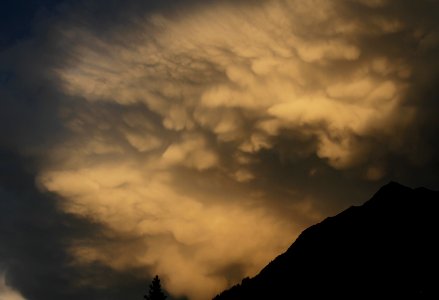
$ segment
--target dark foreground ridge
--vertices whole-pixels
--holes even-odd
[[[391,182],[380,189],[368,202],[358,207],[352,207],[305,230],[290,247],[286,252],[267,265],[258,275],[251,279],[244,279],[241,284],[237,285],[215,297],[214,300],[294,299],[382,299],[439,299],[438,245],[439,241],[439,192],[433,191],[423,188],[413,189]]]

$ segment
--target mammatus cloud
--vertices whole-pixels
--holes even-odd
[[[414,65],[407,53],[407,44],[421,40],[422,24],[413,24],[403,15],[389,15],[385,8],[393,6],[393,1],[347,1],[267,1],[251,5],[215,4],[193,7],[190,11],[148,14],[127,28],[117,28],[100,37],[91,29],[70,24],[61,26],[59,37],[72,46],[67,53],[65,63],[52,71],[61,83],[61,89],[79,103],[62,105],[61,116],[73,135],[51,152],[57,164],[48,164],[40,171],[39,182],[42,187],[63,197],[62,209],[104,223],[112,234],[134,237],[128,255],[122,255],[116,247],[79,243],[70,249],[81,263],[100,261],[118,269],[139,265],[151,266],[166,278],[169,291],[176,295],[187,295],[194,299],[205,299],[228,285],[224,271],[232,265],[240,265],[240,276],[255,274],[261,266],[287,246],[292,235],[303,225],[292,218],[279,218],[276,209],[288,210],[291,216],[302,213],[311,222],[321,217],[312,204],[317,201],[296,190],[287,205],[274,208],[271,214],[266,207],[277,199],[256,185],[263,174],[258,172],[259,154],[265,151],[277,153],[283,150],[280,140],[287,135],[302,150],[301,159],[306,160],[315,157],[338,170],[360,169],[366,180],[378,180],[387,174],[386,165],[379,160],[389,153],[398,153],[404,130],[414,122],[416,107],[402,104],[411,88]],[[404,37],[375,48],[369,45],[398,34]],[[367,14],[357,13],[355,7],[371,10]],[[381,143],[386,143],[386,149],[377,149]],[[310,169],[308,175],[315,175],[316,170]]]
[[[414,10],[409,1],[262,1],[193,3],[184,9],[162,8],[131,16],[128,22],[115,23],[104,30],[95,26],[93,19],[75,13],[51,26],[48,51],[52,60],[41,72],[49,77],[58,118],[66,132],[41,151],[37,179],[40,188],[60,196],[59,206],[64,211],[103,225],[105,239],[77,238],[67,246],[78,267],[99,263],[121,272],[138,267],[161,275],[169,292],[175,296],[187,295],[192,299],[206,299],[244,276],[253,275],[267,262],[286,248],[300,229],[322,218],[326,212],[348,203],[330,202],[349,189],[346,184],[364,185],[410,172],[398,166],[423,166],[437,162],[428,136],[422,135],[420,119],[430,120],[422,109],[428,84],[437,74],[424,68],[427,61],[434,61],[438,40],[434,15],[422,13],[438,10],[432,1],[420,1]],[[429,130],[438,124],[429,120]]]
[[[414,112],[407,107],[401,107],[400,102],[409,86],[412,66],[404,57],[392,56],[377,49],[368,49],[361,44],[403,29],[403,20],[373,15],[356,20],[356,15],[340,15],[339,9],[344,3],[339,1],[302,4],[295,1],[269,2],[261,5],[238,7],[224,4],[196,9],[189,14],[166,17],[159,14],[147,17],[119,44],[101,39],[89,32],[78,32],[75,27],[67,35],[74,36],[72,40],[81,44],[74,51],[71,65],[58,71],[66,90],[73,95],[80,95],[90,102],[107,101],[126,106],[135,103],[142,103],[161,118],[164,129],[179,132],[205,130],[211,132],[218,142],[233,144],[238,151],[252,154],[263,148],[271,149],[282,129],[307,129],[306,134],[316,140],[316,154],[336,168],[346,168],[364,163],[364,147],[355,138],[374,136],[377,130],[386,129],[382,134],[390,137],[409,123]],[[158,137],[147,137],[148,145],[144,145],[140,138],[128,133],[126,138],[136,149],[161,145]],[[319,14],[313,14],[317,5],[320,9]],[[216,160],[211,153],[210,163]],[[105,48],[105,56],[99,50]],[[118,32],[118,36],[127,34]]]

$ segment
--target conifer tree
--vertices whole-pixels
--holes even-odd
[[[158,276],[159,275],[156,275],[153,280],[149,287],[149,291],[148,295],[146,295],[143,297],[147,300],[164,300],[167,298],[166,297],[161,288],[160,280]]]

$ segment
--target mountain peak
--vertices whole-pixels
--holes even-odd
[[[391,181],[385,185],[381,187],[375,195],[379,194],[383,194],[383,193],[387,194],[389,193],[394,194],[398,194],[413,191],[413,189],[409,187],[403,185],[399,183],[394,181]]]
[[[401,205],[402,202],[406,202],[407,200],[414,191],[413,189],[396,182],[390,181],[389,183],[383,186],[374,194],[370,200],[363,204],[363,206],[379,205],[380,206],[390,206],[395,205],[393,206]]]
[[[352,207],[305,230],[290,247],[287,251],[279,256],[268,265],[256,276],[218,295],[214,300],[273,299],[279,298],[294,299],[332,297],[357,299],[381,296],[394,297],[406,297],[414,299],[437,298],[439,281],[431,275],[436,273],[438,266],[439,222],[436,215],[439,207],[439,193],[423,188],[412,189],[395,182],[390,182],[378,190],[371,199],[361,206]]]

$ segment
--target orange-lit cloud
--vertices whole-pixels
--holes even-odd
[[[310,127],[309,134],[318,140],[317,156],[327,159],[333,167],[342,168],[358,163],[357,146],[352,140],[353,135],[368,136],[373,128],[408,122],[412,116],[409,110],[401,111],[399,103],[407,86],[410,69],[400,58],[383,57],[384,53],[365,53],[356,42],[357,37],[388,33],[384,27],[380,32],[354,21],[348,16],[344,18],[337,13],[338,2],[317,2],[322,9],[315,15],[314,5],[300,4],[295,1],[271,2],[244,8],[225,4],[196,10],[187,15],[170,18],[159,15],[148,16],[135,29],[136,39],[128,35],[124,44],[114,45],[87,32],[76,32],[74,40],[80,43],[75,49],[72,64],[57,71],[69,93],[82,96],[89,101],[109,101],[124,105],[142,103],[161,117],[163,126],[169,130],[190,132],[205,129],[212,132],[219,141],[242,143],[241,149],[258,150],[262,147],[271,148],[270,141],[276,134],[273,129],[269,132],[247,128],[248,121],[257,122],[270,120],[277,123],[277,129]],[[138,137],[128,136],[130,142],[149,147],[149,143],[158,144],[157,139],[143,145]],[[333,22],[331,29],[321,28],[328,22]],[[171,148],[169,153],[177,154],[175,146]],[[302,28],[305,22],[311,29]],[[106,49],[104,55],[97,49]],[[211,162],[215,160],[211,152]]]
[[[67,201],[61,205],[66,210],[106,224],[112,235],[130,236],[134,238],[134,242],[125,241],[122,252],[120,248],[106,245],[82,244],[73,245],[71,249],[81,263],[100,261],[117,269],[146,265],[155,266],[155,270],[167,278],[167,289],[178,295],[190,295],[195,299],[202,299],[211,296],[213,291],[218,291],[229,284],[220,271],[232,264],[243,265],[243,273],[255,274],[261,266],[287,246],[288,236],[297,232],[293,224],[270,215],[262,208],[250,203],[256,196],[246,198],[230,195],[213,195],[198,193],[187,195],[177,192],[174,187],[177,177],[172,170],[173,165],[166,164],[163,171],[160,160],[157,165],[145,163],[141,165],[137,162],[129,163],[119,162],[114,164],[106,161],[101,164],[93,164],[60,171],[47,171],[40,178],[40,182],[49,190],[60,194]],[[189,164],[184,166],[198,170],[198,165]],[[199,180],[195,174],[191,180]],[[189,282],[198,282],[195,286]]]
[[[9,285],[7,283],[5,279],[5,274],[0,274],[0,299],[5,300],[26,300],[19,292],[15,290]]]
[[[416,118],[416,109],[403,103],[410,91],[413,65],[409,58],[390,47],[372,47],[368,44],[411,27],[407,19],[384,15],[379,9],[386,6],[388,1],[268,1],[240,4],[227,2],[194,6],[189,10],[147,14],[126,27],[111,28],[101,36],[89,28],[69,22],[59,24],[58,39],[64,44],[72,45],[66,50],[64,61],[51,70],[61,93],[71,98],[60,105],[59,117],[70,134],[48,151],[38,175],[38,183],[44,189],[62,196],[60,208],[104,225],[108,235],[121,242],[110,245],[92,241],[76,241],[69,249],[79,263],[99,262],[120,270],[140,265],[149,267],[166,278],[166,288],[174,295],[186,295],[193,299],[206,299],[239,278],[228,278],[230,268],[237,268],[240,276],[253,275],[265,264],[288,245],[300,229],[322,217],[319,207],[327,199],[318,199],[301,190],[297,183],[277,182],[273,174],[285,172],[281,169],[274,171],[275,163],[265,158],[276,155],[293,169],[300,166],[303,178],[320,176],[322,172],[358,171],[362,179],[376,181],[386,176],[386,165],[382,163],[384,152],[398,152],[402,133]],[[355,4],[372,10],[370,14],[356,16]],[[415,33],[420,28],[412,27],[409,36],[417,40]]]

